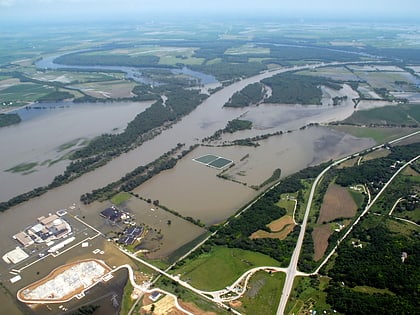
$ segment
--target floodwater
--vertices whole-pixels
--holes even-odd
[[[111,66],[82,66],[59,64],[55,63],[54,60],[63,55],[57,55],[40,59],[36,64],[37,67],[43,69],[77,69],[83,71],[83,70],[112,71],[120,71],[125,73],[127,79],[131,79],[137,82],[147,84],[159,85],[160,83],[154,81],[148,77],[143,75],[142,71],[154,69],[163,70],[168,70],[175,74],[181,74],[195,78],[199,80],[203,84],[210,84],[218,82],[216,78],[212,75],[207,74],[197,71],[192,70],[186,67],[180,69],[166,68],[155,68],[151,67],[147,68],[137,67]]]
[[[244,114],[255,120],[257,128],[237,135],[241,138],[263,134],[280,130],[291,129],[295,130],[301,127],[303,123],[312,122],[321,122],[335,118],[340,119],[351,114],[354,108],[350,101],[340,106],[315,106],[317,108],[289,106],[284,114],[270,112],[261,116],[259,110],[263,111],[268,108],[274,109],[275,105],[261,105],[260,107],[235,109],[222,107],[233,93],[252,83],[275,74],[277,72],[266,72],[254,77],[237,82],[212,95],[201,104],[196,110],[169,129],[164,131],[152,140],[148,141],[138,148],[120,156],[104,166],[84,175],[68,184],[57,188],[29,202],[21,204],[0,215],[0,219],[9,224],[2,228],[2,235],[9,236],[13,234],[27,222],[25,213],[31,213],[31,218],[42,215],[46,212],[67,207],[74,203],[78,203],[81,195],[94,189],[102,187],[124,175],[140,165],[145,165],[177,145],[180,141],[188,146],[199,142],[204,137],[210,136],[217,130],[225,127],[227,122]],[[23,186],[29,188],[37,187],[42,183],[48,182],[48,176],[32,181],[29,176],[36,176],[36,172],[25,176],[19,174],[23,179]],[[49,133],[42,146],[46,145],[51,141],[55,141],[55,128],[49,129],[46,121],[44,124],[37,124],[38,128],[45,129],[45,134]],[[300,140],[293,135],[290,142],[292,146],[301,147],[301,142],[308,143],[318,140],[308,133]],[[16,195],[25,191],[21,186],[10,181],[5,190]],[[308,163],[301,163],[299,156],[292,157],[290,161],[296,161],[295,170],[306,167]],[[287,115],[292,112],[309,113],[299,120]],[[78,128],[73,128],[69,127],[67,136],[70,140],[79,137],[74,135]],[[308,150],[308,159],[314,161],[317,157],[318,153]],[[53,148],[67,141],[61,140],[50,146]],[[264,174],[264,178],[273,171],[270,166]],[[348,99],[352,99],[351,89],[345,88],[349,95]],[[109,120],[113,121],[115,115],[108,113]],[[86,120],[91,122],[99,120],[95,118]],[[106,125],[102,120],[97,125]],[[31,129],[27,133],[36,132]],[[286,146],[281,150],[289,150]],[[180,200],[185,195],[179,195]],[[55,125],[51,122],[57,129],[59,124]],[[16,159],[22,154],[18,153]],[[279,111],[283,106],[278,106]],[[9,136],[14,136],[10,131]],[[335,114],[330,114],[332,110]],[[36,137],[41,141],[41,137]],[[270,155],[269,151],[265,154]],[[277,70],[281,72],[286,70]]]
[[[138,195],[154,200],[158,199],[160,203],[178,212],[184,216],[190,216],[210,225],[224,220],[239,210],[239,208],[258,193],[250,186],[259,186],[272,175],[273,170],[280,167],[283,178],[308,166],[315,165],[322,162],[348,155],[355,151],[362,150],[376,144],[373,140],[356,138],[347,134],[333,131],[323,127],[312,127],[304,130],[298,130],[291,133],[272,137],[261,142],[259,147],[238,146],[232,147],[200,147],[189,154],[172,169],[159,174],[133,191]],[[193,159],[206,154],[212,154],[234,160],[234,166],[228,169],[224,174],[235,181],[223,179],[216,176],[221,171],[193,161]]]
[[[64,155],[75,149],[75,146],[65,148],[60,146],[72,143],[80,145],[84,141],[104,133],[122,132],[130,120],[150,106],[151,102],[136,103],[132,102],[120,103],[79,104],[70,106],[64,103],[41,104],[46,109],[22,109],[17,112],[24,117],[21,123],[7,127],[0,128],[0,145],[2,149],[0,163],[0,174],[2,183],[6,183],[0,191],[0,201],[5,201],[16,195],[40,186],[49,184],[55,176],[63,172],[68,164],[69,160],[61,160]],[[18,165],[38,162],[37,166],[27,171],[30,174],[15,173],[5,171]]]
[[[234,139],[260,135],[290,128],[293,132],[261,141],[258,148],[241,147],[219,148],[199,148],[186,157],[172,170],[167,171],[147,182],[138,189],[140,195],[147,195],[184,215],[189,215],[208,224],[224,220],[255,195],[255,191],[243,185],[219,179],[215,176],[217,172],[190,160],[204,153],[217,153],[236,162],[249,153],[243,164],[237,163],[241,169],[233,170],[232,176],[250,185],[259,184],[270,176],[275,168],[281,167],[283,176],[304,168],[309,165],[347,154],[372,145],[371,141],[357,139],[320,127],[297,131],[301,126],[311,122],[322,122],[345,118],[353,112],[353,103],[347,102],[335,107],[328,105],[328,100],[321,106],[307,107],[275,105],[262,105],[258,107],[234,109],[222,107],[234,93],[247,85],[286,70],[278,70],[274,72],[268,72],[237,82],[210,96],[195,110],[172,127],[138,148],[120,156],[104,166],[82,176],[69,183],[0,214],[0,221],[8,223],[1,226],[1,248],[6,252],[15,247],[17,243],[10,237],[33,222],[35,218],[76,203],[81,215],[86,216],[87,222],[97,226],[99,203],[88,206],[79,205],[79,196],[118,179],[138,166],[149,163],[181,142],[187,146],[201,142],[202,138],[210,136],[217,130],[225,127],[228,121],[241,116],[254,120],[256,128],[252,130],[233,134]],[[127,106],[134,111],[128,114],[115,104],[108,104],[93,114],[78,114],[70,119],[71,111],[61,115],[59,111],[28,121],[20,126],[14,126],[4,129],[12,143],[16,134],[22,133],[21,142],[8,144],[5,140],[0,144],[9,147],[7,161],[16,161],[12,166],[18,164],[22,154],[25,161],[43,161],[56,151],[56,147],[74,139],[86,137],[87,130],[93,134],[100,132],[100,128],[108,132],[123,125],[128,120],[148,105],[132,104]],[[29,180],[38,173],[21,176],[24,180],[19,184],[9,181],[2,175],[2,188],[10,195],[15,195],[49,181],[57,171],[50,167],[51,174],[39,172],[40,179]],[[1,280],[7,284],[10,277],[2,260],[0,266]],[[185,234],[184,227],[177,229],[175,223],[170,237],[175,239]],[[346,86],[342,91],[350,100],[354,92]],[[89,115],[85,127],[76,125]],[[199,234],[198,230],[191,234],[192,239]],[[120,124],[115,123],[118,117],[123,117]],[[135,210],[141,206],[131,203]],[[99,116],[108,108],[110,112]],[[44,133],[36,134],[38,128]],[[69,123],[61,128],[65,121]],[[260,113],[265,110],[269,110],[264,114]]]

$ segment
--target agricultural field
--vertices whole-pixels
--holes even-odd
[[[359,110],[353,113],[352,116],[344,120],[342,123],[346,124],[361,125],[378,125],[401,126],[406,125],[419,126],[420,114],[419,105],[415,104],[407,104],[403,105],[391,106],[387,106],[380,108],[376,108],[368,110]]]
[[[418,129],[408,128],[395,128],[373,127],[363,127],[344,125],[338,126],[330,126],[328,127],[342,132],[348,133],[356,137],[363,138],[370,138],[374,140],[378,144],[387,142],[398,138],[413,132]]]
[[[47,70],[45,71],[36,71],[31,77],[37,80],[53,82],[58,82],[66,84],[70,83],[75,84],[94,82],[102,82],[120,80],[124,79],[124,73],[120,72],[94,72],[72,71]]]
[[[326,193],[321,207],[319,216],[317,222],[319,224],[333,221],[339,218],[352,218],[356,214],[357,206],[347,188],[339,186],[335,184],[331,184],[328,188]]]
[[[295,226],[294,221],[292,217],[287,215],[281,218],[271,222],[266,226],[271,232],[260,230],[254,232],[250,237],[251,239],[266,238],[273,238],[283,240],[292,232]]]
[[[104,82],[96,82],[80,84],[75,84],[74,87],[95,98],[101,99],[112,98],[110,99],[126,98],[130,98],[134,96],[132,92],[133,88],[136,86],[136,82],[124,81],[106,81]]]
[[[269,48],[261,47],[251,44],[245,44],[245,45],[233,48],[231,48],[227,49],[224,53],[227,55],[243,55],[241,54],[248,55],[268,55],[270,54],[270,50]]]
[[[23,104],[37,101],[41,97],[46,95],[54,91],[53,88],[46,86],[37,84],[29,83],[22,83],[20,84],[13,85],[5,88],[0,91],[0,102],[11,102],[14,104]]]
[[[188,282],[196,288],[209,291],[222,289],[231,284],[241,276],[245,271],[258,266],[279,266],[279,262],[265,255],[258,253],[235,248],[220,247],[216,246],[211,248],[209,252],[203,253],[196,257],[186,260],[185,264],[176,269],[174,272],[181,275],[181,279]]]
[[[390,150],[383,148],[382,148],[366,154],[361,157],[359,163],[365,162],[367,161],[385,157],[389,155],[391,153]]]
[[[329,244],[328,240],[329,240],[330,237],[334,232],[330,224],[323,224],[321,225],[316,225],[313,229],[312,233],[311,234],[313,241],[314,245],[314,249],[313,260],[317,262],[324,256]]]

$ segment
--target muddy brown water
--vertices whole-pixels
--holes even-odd
[[[186,216],[191,216],[208,224],[222,221],[233,213],[243,204],[255,196],[257,192],[247,186],[220,179],[216,177],[218,171],[196,163],[191,159],[206,153],[213,153],[235,160],[238,168],[230,171],[233,178],[251,185],[259,184],[270,176],[275,168],[281,168],[283,177],[310,165],[341,156],[370,146],[374,143],[366,139],[362,140],[321,127],[297,131],[263,141],[260,147],[199,148],[180,161],[174,169],[164,172],[146,183],[136,190],[140,195],[154,199],[159,199],[162,204]],[[312,107],[262,105],[258,107],[237,109],[223,108],[223,105],[233,93],[252,83],[272,75],[272,73],[266,73],[238,82],[212,95],[190,114],[175,125],[140,147],[120,156],[104,166],[84,175],[68,184],[60,187],[0,214],[1,226],[0,248],[5,252],[18,246],[11,236],[33,223],[37,217],[70,206],[75,202],[80,215],[86,217],[87,222],[98,227],[103,224],[97,213],[107,205],[98,203],[85,207],[78,204],[81,195],[118,179],[136,167],[148,163],[182,142],[188,146],[199,142],[204,137],[210,136],[217,130],[225,127],[227,122],[242,115],[253,121],[256,128],[252,130],[235,134],[231,137],[242,138],[288,129],[298,130],[303,124],[313,122],[322,122],[347,116],[352,112],[353,108],[350,102],[334,108],[328,105]],[[172,230],[166,234],[168,239],[183,239],[180,243],[170,245],[175,247],[197,237],[202,231],[173,221]],[[11,186],[8,195],[21,193],[24,186],[28,189],[47,183],[52,174],[40,171],[38,180],[31,181],[30,177],[19,175],[29,182],[27,186],[15,184],[1,176],[2,187]],[[43,150],[37,150],[38,160],[46,159],[55,147],[66,142],[61,139]],[[10,286],[9,280],[12,276],[8,274],[10,266],[1,261],[0,266],[1,281]],[[131,202],[126,205],[142,216],[149,210],[148,206],[137,202]],[[157,227],[167,225],[167,219],[162,213],[160,217],[147,219]],[[74,130],[69,127],[67,131],[69,141],[80,136],[74,136]],[[54,129],[48,129],[51,134],[44,138],[44,144],[54,138]],[[45,268],[49,270],[58,265],[58,261],[51,261]],[[343,93],[348,94],[350,100],[353,92],[346,87]],[[162,254],[171,252],[168,247],[162,246]],[[247,154],[250,156],[241,163],[237,161]],[[130,115],[134,116],[140,110],[137,106]],[[6,296],[0,296],[0,300],[10,299]],[[191,229],[192,233],[185,233],[185,229]],[[113,120],[113,115],[109,113],[108,119]],[[75,258],[83,253],[74,253]],[[153,223],[153,219],[162,221]],[[56,174],[52,167],[50,172]],[[265,114],[259,111],[268,110]],[[27,143],[32,141],[28,136]],[[111,124],[112,128],[119,126]]]

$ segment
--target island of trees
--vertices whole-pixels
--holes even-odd
[[[21,119],[19,115],[14,113],[10,113],[12,114],[0,114],[0,127],[4,127],[19,123],[20,121],[21,123]]]

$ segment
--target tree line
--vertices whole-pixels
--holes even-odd
[[[19,123],[21,122],[21,119],[19,115],[15,113],[3,114],[4,113],[0,114],[0,127],[4,127]]]

